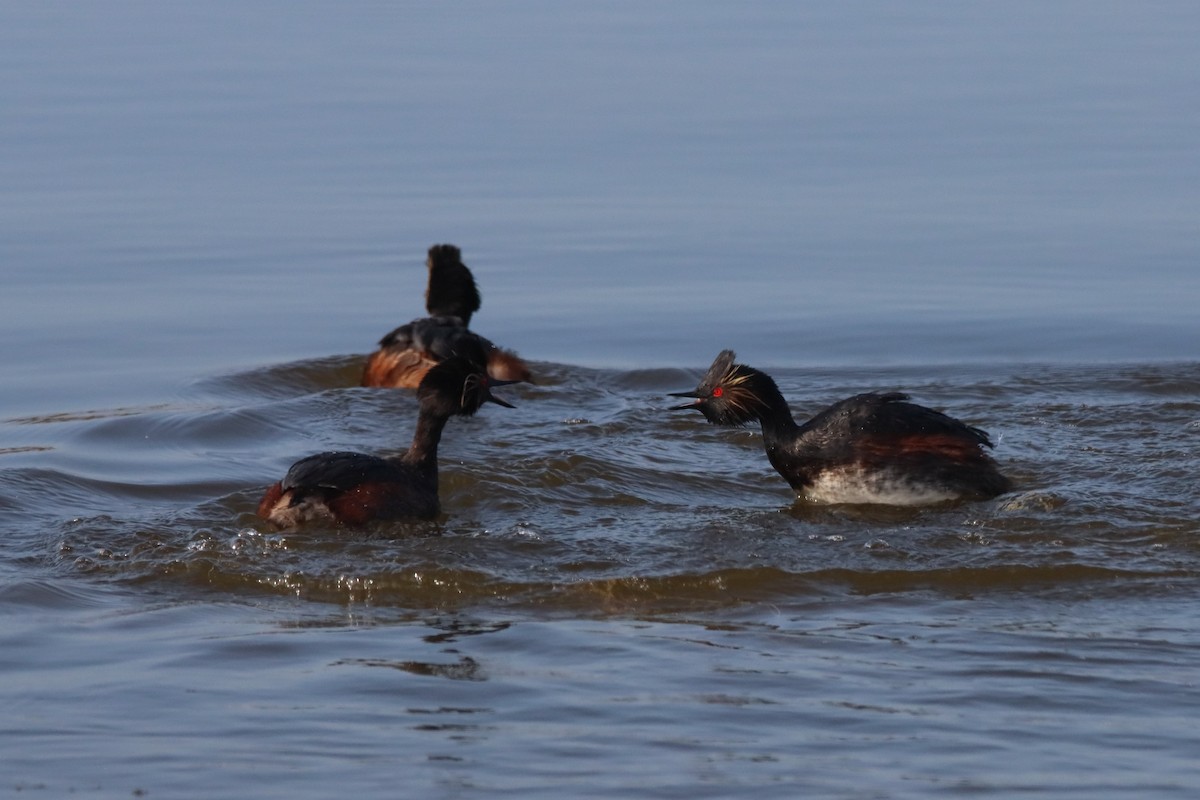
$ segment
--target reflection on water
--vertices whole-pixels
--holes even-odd
[[[402,670],[418,676],[429,676],[457,680],[480,681],[487,679],[480,664],[472,658],[464,656],[451,663],[433,663],[410,661],[394,662],[382,660],[357,660],[353,662],[338,662],[342,663],[350,663],[368,667],[383,667]]]

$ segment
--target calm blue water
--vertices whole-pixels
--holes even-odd
[[[1193,797],[1196,791],[1197,551],[1200,299],[1200,7],[1190,3],[675,3],[357,4],[145,2],[0,5],[0,372],[0,612],[3,793],[149,797],[390,796],[741,796],[927,797],[934,794]],[[353,388],[360,359],[383,333],[421,313],[424,250],[436,241],[460,244],[484,291],[474,328],[537,363],[545,383],[513,391],[517,412],[497,410],[448,433],[443,535],[382,541],[270,536],[250,516],[261,488],[313,449],[402,447],[412,423],[410,402]],[[657,411],[725,346],[776,375],[799,411],[866,388],[903,388],[991,430],[1023,491],[991,506],[900,517],[796,509],[750,433],[720,432]]]

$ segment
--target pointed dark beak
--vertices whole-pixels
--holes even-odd
[[[491,394],[490,389],[497,386],[509,385],[520,382],[515,380],[497,380],[489,378],[487,381],[488,392],[484,402],[491,402],[507,408],[515,409],[516,407],[502,399]]]
[[[485,398],[485,402],[491,402],[504,407],[512,409],[516,408],[515,406],[504,400],[494,395],[490,392],[490,386]],[[504,383],[510,383],[509,381]]]
[[[692,391],[668,394],[672,397],[679,397],[694,398],[693,402],[691,402],[671,407],[666,410],[675,410],[698,409],[704,397],[694,390]]]

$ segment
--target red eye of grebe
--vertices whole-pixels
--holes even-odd
[[[720,398],[723,394],[723,388],[717,385],[712,391],[711,396],[715,398]]]

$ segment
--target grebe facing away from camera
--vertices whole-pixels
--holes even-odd
[[[834,404],[803,424],[798,426],[774,381],[761,371],[735,363],[735,354],[727,349],[719,354],[695,391],[676,393],[671,396],[696,398],[691,402],[671,409],[698,409],[711,424],[733,426],[759,420],[769,461],[801,498],[818,503],[921,505],[960,499],[987,499],[1008,491],[1011,484],[984,450],[993,446],[987,433],[934,410],[907,402],[907,396],[899,393],[859,394]]]
[[[478,343],[485,353],[488,374],[494,379],[504,381],[531,381],[531,374],[525,363],[515,354],[500,348],[468,329],[471,316],[480,308],[481,298],[470,269],[462,262],[460,249],[448,243],[431,247],[428,252],[427,265],[429,273],[425,298],[428,317],[415,320],[392,331],[380,340],[378,350],[368,357],[361,383],[364,387],[415,388],[433,364],[462,353],[464,340]]]
[[[494,385],[474,360],[454,357],[430,369],[417,390],[419,413],[412,444],[402,456],[386,458],[352,452],[323,452],[297,461],[282,480],[268,488],[258,507],[258,515],[282,527],[293,527],[309,520],[324,519],[354,526],[375,519],[429,519],[439,515],[437,451],[443,428],[451,416],[472,416],[486,401],[512,408],[510,404],[491,395],[490,385]]]

